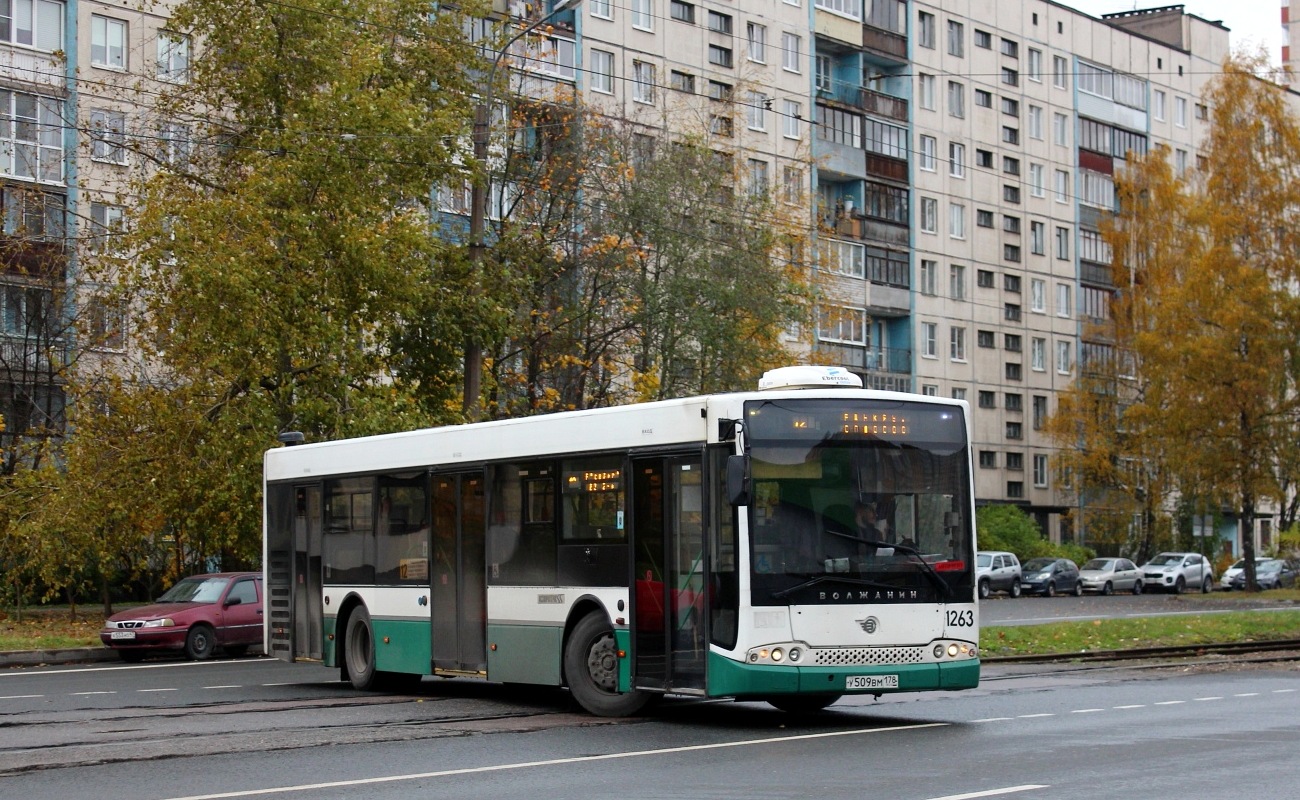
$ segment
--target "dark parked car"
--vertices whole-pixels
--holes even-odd
[[[219,646],[228,654],[243,655],[251,646],[262,643],[264,597],[261,572],[199,574],[182,579],[161,596],[156,603],[121,612],[110,617],[100,632],[101,642],[118,652],[123,661],[136,662],[149,653],[179,651],[192,660],[207,659]]]
[[[1083,585],[1077,565],[1069,559],[1060,558],[1040,557],[1024,562],[1022,570],[1021,585],[1023,592],[1031,594],[1038,594],[1049,597],[1064,592],[1070,592],[1077,596],[1083,595]]]
[[[1256,563],[1256,582],[1260,589],[1272,589],[1292,587],[1296,586],[1297,572],[1295,565],[1281,559],[1270,559]],[[1245,588],[1245,575],[1244,570],[1240,574],[1233,576],[1231,589],[1241,590]]]

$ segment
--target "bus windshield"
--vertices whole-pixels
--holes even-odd
[[[959,407],[900,401],[861,400],[782,400],[748,402],[746,419],[754,492],[751,522],[752,602],[756,605],[861,602],[941,602],[956,597],[969,583],[973,563],[969,465],[964,418]]]

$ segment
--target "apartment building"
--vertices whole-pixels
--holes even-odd
[[[78,269],[78,244],[97,241],[118,225],[126,212],[128,171],[133,165],[132,151],[156,129],[145,113],[153,80],[182,81],[188,64],[188,45],[183,37],[159,35],[164,18],[126,2],[80,2],[73,0],[12,0],[0,18],[0,201],[3,205],[3,232],[0,238],[0,407],[7,428],[0,437],[7,470],[26,455],[15,443],[62,435],[65,422],[65,389],[74,351],[90,358],[110,356],[121,346],[122,315],[99,301],[95,287],[86,283]],[[93,348],[74,347],[78,337],[95,340]]]

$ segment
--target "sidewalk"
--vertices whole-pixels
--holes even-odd
[[[0,668],[15,666],[34,666],[56,664],[89,663],[104,661],[120,661],[118,654],[107,647],[79,648],[0,652]]]

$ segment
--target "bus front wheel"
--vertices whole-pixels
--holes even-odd
[[[563,662],[565,677],[573,697],[584,709],[598,716],[610,717],[627,716],[638,712],[651,698],[643,691],[617,692],[619,661],[613,630],[603,613],[593,611],[582,618],[574,628],[565,647]]]

